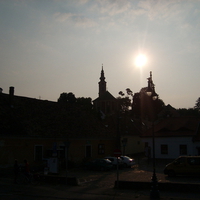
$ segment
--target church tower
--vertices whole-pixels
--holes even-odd
[[[98,83],[99,85],[99,97],[101,97],[104,93],[105,95],[106,89],[106,83],[104,74],[103,65],[102,66],[101,74],[100,78],[100,82]]]
[[[94,107],[96,110],[104,115],[109,115],[113,114],[116,110],[117,106],[117,101],[115,97],[108,91],[107,91],[105,78],[104,74],[103,65],[102,66],[101,74],[100,79],[99,83],[98,81],[99,87],[99,97],[94,100],[93,101]]]

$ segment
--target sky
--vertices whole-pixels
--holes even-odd
[[[200,0],[0,0],[0,86],[4,93],[9,93],[9,86],[15,86],[15,95],[52,101],[56,101],[62,92],[71,92],[77,97],[91,97],[94,101],[98,96],[98,86],[102,65],[104,70],[107,84],[107,90],[115,97],[119,96],[119,91],[125,92],[128,87],[135,93],[139,92],[141,88],[147,86],[147,80],[151,70],[156,92],[166,105],[170,105],[176,108],[191,108],[195,106],[196,101],[200,96]],[[135,59],[140,54],[146,55],[147,63],[141,67],[136,66]]]

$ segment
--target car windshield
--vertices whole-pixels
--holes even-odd
[[[130,157],[126,156],[125,155],[126,158],[131,159]]]
[[[176,164],[180,164],[185,163],[185,159],[187,159],[185,157],[181,157],[177,159],[173,162]]]
[[[112,162],[108,159],[104,159],[107,163],[111,163]]]

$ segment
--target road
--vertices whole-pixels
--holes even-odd
[[[108,172],[90,171],[79,169],[74,169],[69,171],[69,175],[78,177],[80,182],[80,186],[68,186],[64,185],[57,182],[42,182],[36,186],[30,185],[19,185],[13,184],[13,180],[9,177],[4,177],[0,179],[0,199],[5,200],[41,200],[39,199],[47,200],[64,199],[68,200],[89,199],[113,200],[124,199],[136,199],[138,200],[149,199],[149,190],[120,190],[114,189],[114,183],[117,177],[117,171],[113,170]],[[133,168],[129,168],[121,170],[119,170],[119,180],[134,181],[151,181],[152,171],[152,163],[148,163],[147,160],[141,160],[138,165]],[[180,182],[188,184],[191,183],[200,183],[200,177],[181,177],[169,178],[163,174],[163,170],[165,163],[158,163],[157,166],[156,171],[158,182]],[[189,193],[173,193],[169,191],[167,192],[160,191],[161,199],[167,200],[172,199],[182,199],[186,200],[193,199],[200,199],[200,193],[193,194]]]

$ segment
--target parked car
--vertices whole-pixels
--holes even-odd
[[[97,170],[105,171],[110,170],[113,168],[112,162],[110,160],[106,159],[95,159],[95,160],[88,162],[84,163],[83,166],[84,169]]]
[[[171,177],[173,176],[180,175],[200,175],[200,156],[180,156],[172,162],[166,165],[164,169],[164,174],[166,174]]]
[[[122,169],[124,166],[122,161],[120,157],[116,158],[118,157],[108,157],[110,156],[104,158],[110,160],[113,166],[113,168],[117,168],[117,163],[118,161],[118,165],[119,169]]]
[[[130,167],[136,164],[134,159],[131,158],[127,156],[120,156],[121,159],[123,163],[124,167]]]

